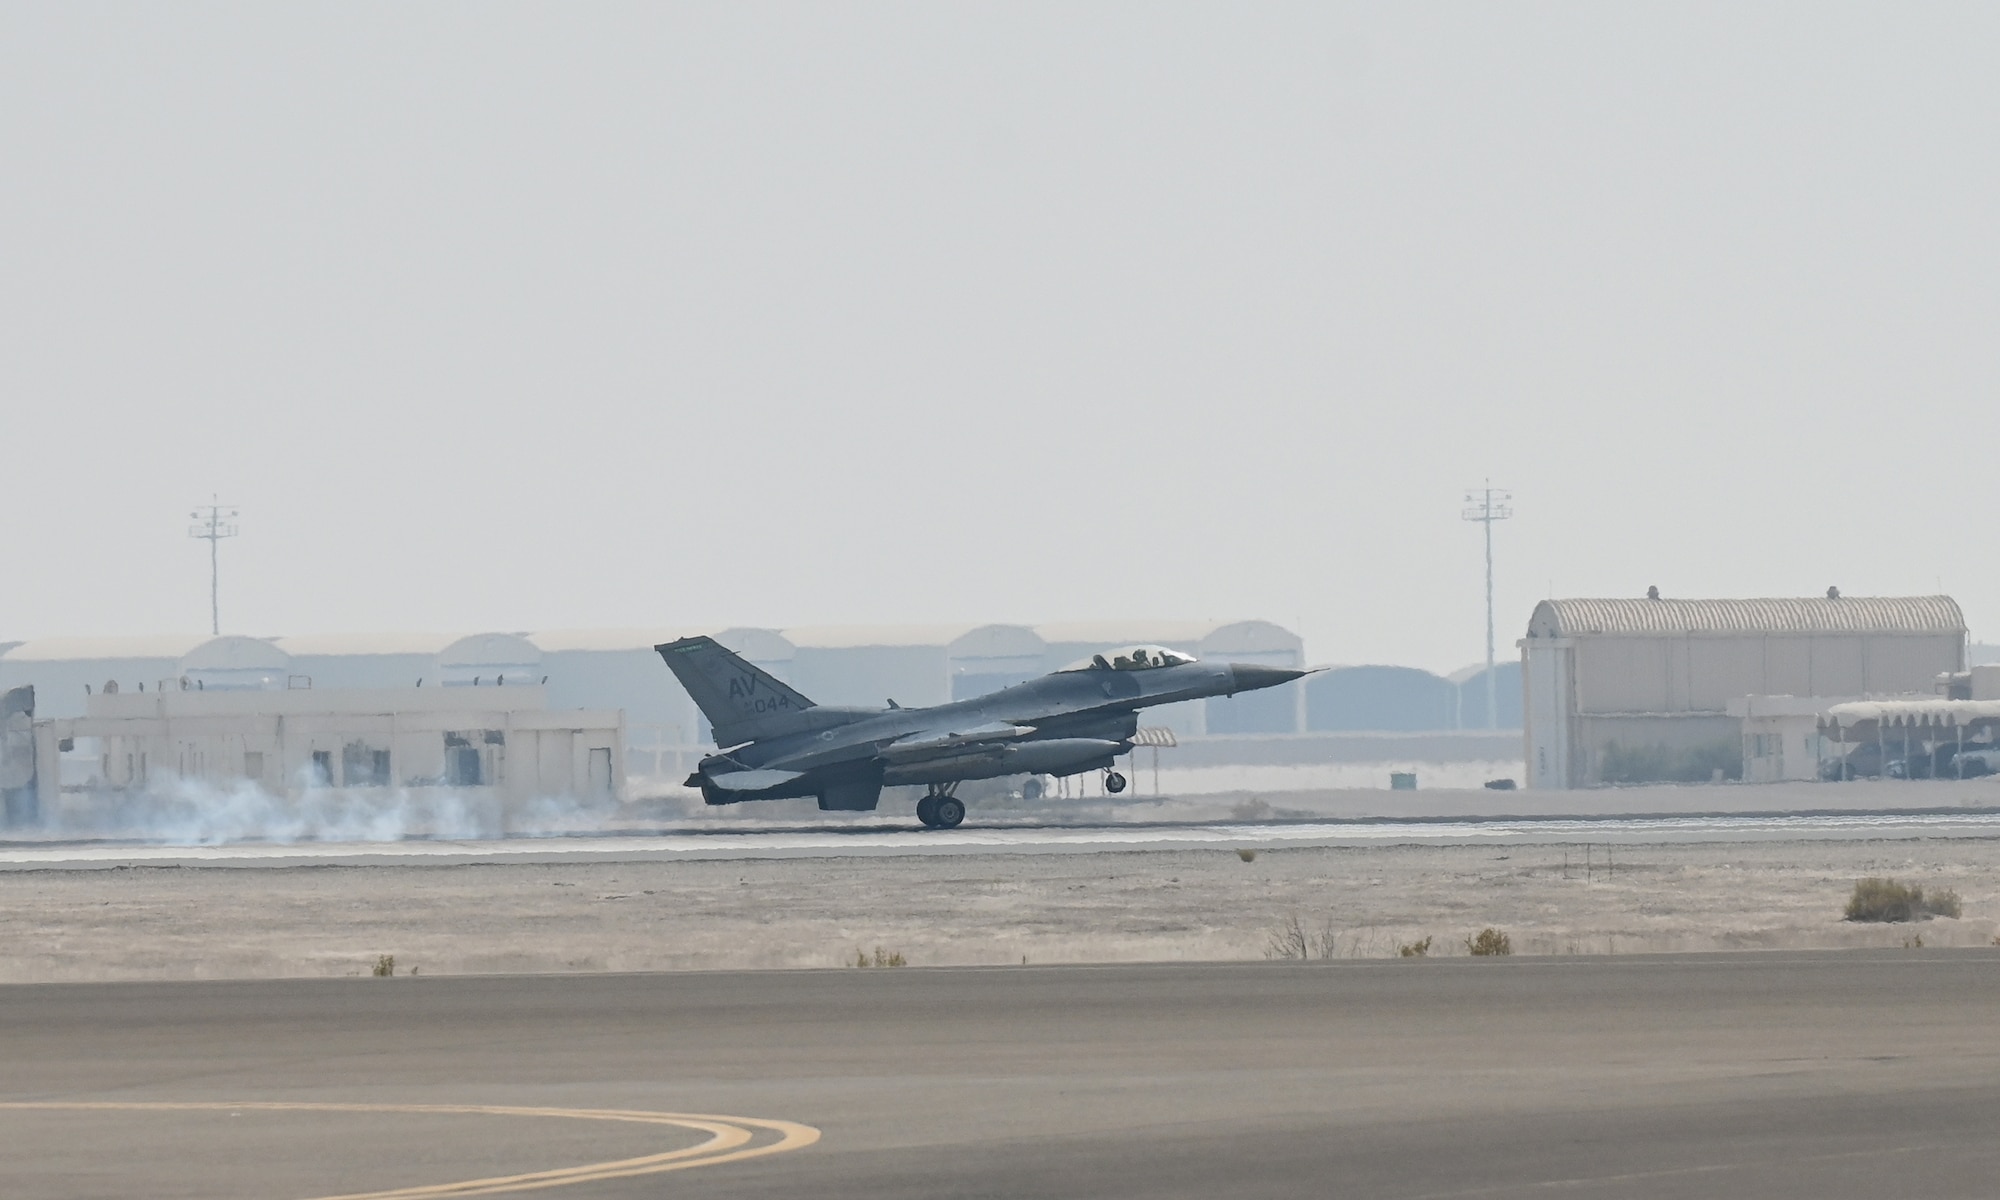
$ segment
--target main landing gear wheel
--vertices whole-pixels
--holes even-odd
[[[957,781],[944,784],[933,784],[917,806],[917,815],[924,825],[931,828],[953,828],[960,824],[965,814],[965,805],[954,797]]]
[[[1107,773],[1104,779],[1104,788],[1106,792],[1114,795],[1123,792],[1127,785],[1127,778],[1122,774],[1114,770]]]

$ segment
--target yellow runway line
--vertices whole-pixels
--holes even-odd
[[[0,1102],[0,1110],[117,1111],[270,1111],[477,1115],[596,1120],[675,1126],[708,1134],[708,1139],[694,1146],[645,1156],[521,1174],[316,1198],[320,1200],[442,1200],[528,1191],[602,1180],[633,1177],[725,1163],[801,1149],[820,1140],[818,1129],[798,1123],[758,1118],[645,1111],[504,1106],[292,1102],[178,1102],[52,1101],[48,1102]],[[777,1134],[776,1140],[750,1146],[760,1132]]]

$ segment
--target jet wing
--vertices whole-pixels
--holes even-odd
[[[881,757],[892,762],[914,761],[945,753],[956,753],[985,744],[1000,744],[1029,736],[1035,732],[1035,727],[1007,722],[993,722],[958,730],[932,730],[910,734],[884,745],[878,752]]]

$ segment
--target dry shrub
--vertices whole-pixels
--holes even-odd
[[[1255,860],[1257,856],[1257,850],[1250,848],[1239,848],[1236,852],[1240,860],[1247,863]]]
[[[1467,937],[1465,943],[1468,953],[1474,956],[1506,956],[1512,954],[1511,939],[1507,933],[1488,927],[1475,936]]]
[[[1298,915],[1293,914],[1286,917],[1275,930],[1268,935],[1264,955],[1265,959],[1284,960],[1331,959],[1338,956],[1338,938],[1330,919],[1322,924],[1316,931],[1309,930]]]
[[[1889,878],[1869,877],[1857,882],[1846,906],[1844,920],[1860,922],[1904,922],[1918,919],[1921,912],[1921,889],[1911,889]]]
[[[372,973],[375,977],[392,977],[395,973],[395,959],[393,955],[380,955],[373,968]]]
[[[1277,928],[1268,935],[1264,955],[1265,959],[1304,959],[1309,957],[1309,939],[1303,924],[1296,915],[1290,915]]]
[[[1955,890],[1947,889],[1927,898],[1921,886],[1904,885],[1891,878],[1869,877],[1857,882],[1845,910],[1845,920],[1857,922],[1905,922],[1926,920],[1936,916],[1959,918],[1962,912],[1962,902]]]
[[[889,952],[877,945],[873,952],[872,961],[867,952],[857,949],[856,957],[852,965],[858,968],[902,967],[908,965],[905,956],[899,952]]]
[[[1398,950],[1399,955],[1404,958],[1417,957],[1426,957],[1434,939],[1428,935],[1419,941],[1399,945]]]

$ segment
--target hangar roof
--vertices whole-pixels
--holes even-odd
[[[1240,653],[1260,653],[1286,650],[1303,651],[1303,639],[1293,631],[1269,621],[1252,619],[1228,622],[1215,627],[1201,641],[1202,652],[1212,656],[1222,656]]]
[[[1486,663],[1480,662],[1459,669],[1443,677],[1450,682],[1459,685],[1463,685],[1479,679],[1486,673]],[[1504,677],[1504,673],[1511,669],[1517,670],[1521,667],[1519,659],[1500,658],[1496,662],[1493,668],[1497,677]]]
[[[1128,622],[1063,623],[1037,626],[1035,631],[1053,647],[1091,647],[1102,649],[1134,641],[1162,645],[1189,651],[1206,658],[1229,660],[1261,660],[1268,664],[1295,667],[1303,665],[1303,644],[1299,634],[1264,620],[1212,621],[1143,620]]]
[[[778,631],[796,647],[815,649],[846,649],[883,646],[896,647],[943,647],[980,626],[970,625],[863,625],[846,626],[791,627]]]
[[[1329,664],[1314,668],[1313,680],[1318,681],[1338,677],[1351,678],[1363,675],[1380,677],[1389,676],[1403,677],[1412,676],[1423,676],[1439,682],[1452,682],[1446,678],[1423,668],[1388,664],[1361,663],[1357,664]]]
[[[224,671],[265,669],[284,670],[290,666],[290,656],[282,649],[265,639],[234,635],[221,635],[206,641],[189,651],[180,662],[183,671],[218,670]]]
[[[702,628],[693,629],[656,627],[621,629],[576,629],[537,631],[526,635],[542,652],[607,652],[640,651],[650,655],[657,645],[695,634],[714,634],[714,629]]]
[[[1963,615],[1954,599],[1940,595],[1909,597],[1825,597],[1738,599],[1550,599],[1538,604],[1529,623],[1529,637],[1815,634],[1899,634],[1962,635],[1967,631]]]
[[[1176,620],[1133,620],[1127,621],[1070,622],[1042,624],[1035,627],[1035,632],[1050,644],[1091,644],[1112,645],[1136,641],[1170,644],[1194,645],[1233,622]]]
[[[469,635],[458,639],[438,652],[441,666],[480,666],[489,665],[510,666],[540,663],[541,649],[522,635],[490,632]]]
[[[954,640],[948,648],[955,658],[968,659],[1014,657],[1038,657],[1046,652],[1046,643],[1031,627],[997,622],[970,630]]]
[[[88,637],[56,637],[32,639],[21,643],[6,652],[5,657],[15,662],[33,661],[140,659],[153,658],[178,660],[196,647],[211,640],[211,635],[155,635],[151,636]]]
[[[754,627],[734,627],[715,634],[715,640],[752,662],[769,665],[790,661],[794,656],[796,645],[777,631]]]
[[[294,656],[393,655],[435,655],[463,635],[452,633],[348,633],[286,636],[274,640],[280,648]]]

